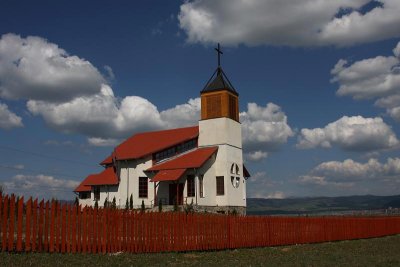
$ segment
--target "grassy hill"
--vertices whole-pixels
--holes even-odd
[[[252,198],[248,198],[247,203],[247,214],[251,215],[296,214],[337,213],[348,211],[377,210],[382,209],[386,209],[390,207],[395,208],[400,208],[400,195],[390,196],[381,196],[366,195],[362,196],[330,197],[291,198],[285,199],[274,199]]]

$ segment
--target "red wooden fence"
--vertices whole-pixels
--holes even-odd
[[[89,253],[112,253],[120,251],[135,253],[150,252],[181,251],[209,250],[284,245],[321,242],[386,236],[400,233],[400,217],[277,217],[255,216],[225,216],[213,214],[189,214],[173,212],[163,213],[143,213],[126,210],[83,208],[67,204],[61,205],[55,201],[47,202],[29,199],[25,204],[23,197],[16,201],[15,195],[0,195],[0,233],[1,251],[34,252]]]

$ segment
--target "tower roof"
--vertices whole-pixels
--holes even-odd
[[[222,90],[227,90],[238,96],[238,94],[222,69],[220,65],[218,67],[209,80],[201,92],[202,93],[215,91]]]

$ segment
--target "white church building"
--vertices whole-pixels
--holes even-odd
[[[118,208],[125,208],[126,202],[133,198],[133,208],[140,208],[143,202],[146,208],[156,208],[161,204],[165,210],[177,205],[181,208],[185,205],[191,205],[197,211],[217,212],[221,213],[234,212],[245,215],[246,209],[246,181],[250,176],[243,163],[241,124],[239,118],[238,94],[223,71],[218,61],[218,67],[204,88],[201,92],[201,118],[197,126],[135,134],[117,146],[110,155],[100,163],[105,169],[100,173],[87,176],[74,191],[79,195],[79,204],[93,206],[97,200],[99,208],[103,206],[106,201],[110,202],[114,199]],[[221,52],[218,47],[218,59]]]

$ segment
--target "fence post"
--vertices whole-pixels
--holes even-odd
[[[7,246],[7,224],[8,218],[9,202],[9,198],[7,194],[4,199],[3,205],[3,209],[2,226],[2,250],[3,252],[6,250]]]
[[[39,208],[39,219],[38,244],[38,250],[40,253],[43,249],[43,229],[44,211],[44,201],[43,199],[40,203]]]
[[[55,205],[55,201],[52,201],[51,204],[51,213],[50,230],[50,234],[49,251],[50,253],[54,252],[54,242],[55,236],[54,238],[55,226],[55,212],[56,208]]]
[[[44,226],[44,251],[47,252],[49,251],[49,229],[50,211],[50,207],[49,200],[47,200],[45,206],[45,218],[44,216],[45,221]]]
[[[76,247],[77,233],[76,229],[77,224],[76,219],[78,210],[75,204],[72,209],[72,238],[72,253],[76,253]]]
[[[18,202],[18,206],[17,225],[17,243],[16,250],[17,252],[21,252],[22,250],[22,227],[23,217],[23,213],[24,197],[21,197]]]
[[[69,253],[71,252],[71,233],[72,215],[72,208],[70,204],[67,204],[66,209],[67,214],[65,215],[67,216],[66,221],[67,221],[66,226],[66,252]]]
[[[25,223],[26,221],[25,232],[25,251],[28,252],[30,251],[31,247],[31,223],[32,205],[32,197],[30,197],[26,205],[26,216]]]
[[[8,245],[8,250],[9,252],[13,251],[14,239],[14,235],[15,217],[15,195],[12,194],[11,196],[10,203],[10,211],[9,226]]]
[[[62,207],[61,218],[62,222],[61,223],[61,253],[65,253],[66,249],[65,250],[66,242],[66,205],[65,203]]]

